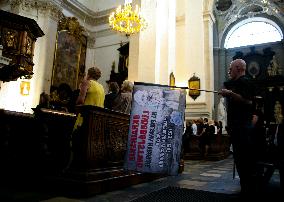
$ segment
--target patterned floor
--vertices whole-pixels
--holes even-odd
[[[121,190],[100,195],[89,199],[84,199],[80,201],[95,202],[110,202],[114,201],[127,202],[133,200],[146,194],[169,186],[175,186],[185,188],[202,190],[223,193],[237,193],[240,191],[238,178],[233,179],[233,162],[231,157],[221,161],[211,162],[213,161],[185,161],[185,168],[183,173],[177,176],[171,176],[164,178],[148,183],[137,185]]]
[[[239,179],[237,175],[233,180],[233,161],[231,156],[224,160],[212,162],[213,161],[192,161],[190,160],[185,162],[185,168],[183,173],[177,176],[172,176],[160,179],[154,181],[149,183],[145,183],[137,185],[124,189],[111,192],[95,196],[91,198],[79,199],[70,199],[62,197],[53,198],[43,202],[73,202],[77,201],[88,202],[129,202],[145,195],[145,194],[165,188],[169,186],[208,191],[220,193],[233,194],[237,194],[240,192]],[[271,183],[277,186],[280,184],[278,171],[276,171],[271,179]]]
[[[177,176],[171,176],[163,178],[150,182],[136,185],[123,189],[98,195],[88,198],[83,198],[77,199],[60,196],[52,197],[45,196],[43,200],[37,200],[44,197],[37,195],[38,193],[23,192],[21,193],[5,193],[5,190],[0,193],[0,202],[3,196],[12,195],[12,201],[20,201],[39,202],[37,201],[46,202],[129,202],[144,196],[152,192],[168,187],[176,187],[221,193],[230,194],[239,194],[240,190],[238,175],[233,180],[233,160],[231,156],[229,158],[219,161],[195,161],[191,160],[185,161],[184,172]],[[280,183],[278,170],[276,170],[270,181],[271,187],[280,190]]]

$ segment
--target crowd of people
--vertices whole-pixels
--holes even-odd
[[[198,118],[200,119],[195,119],[187,121],[186,124],[186,128],[183,137],[183,144],[184,146],[189,144],[189,142],[192,137],[193,136],[198,137],[201,154],[203,158],[207,158],[208,153],[210,146],[214,140],[219,136],[217,135],[222,135],[223,124],[221,121],[209,120],[207,119],[209,118]]]
[[[108,92],[106,93],[103,86],[97,81],[101,76],[101,70],[96,67],[92,67],[88,69],[88,72],[84,80],[80,83],[79,88],[73,91],[68,84],[63,83],[58,87],[52,86],[49,96],[46,92],[41,93],[40,97],[40,101],[37,108],[47,108],[67,112],[76,113],[75,106],[78,105],[91,105],[109,109],[120,112],[128,114],[130,113],[132,98],[133,83],[129,81],[125,80],[120,87],[117,82],[108,82]]]

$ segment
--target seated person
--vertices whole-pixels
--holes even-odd
[[[114,100],[117,96],[119,92],[119,87],[117,83],[118,82],[110,82],[109,85],[109,93],[105,95],[104,107],[110,109],[114,108],[113,107],[113,102]]]
[[[97,67],[92,67],[88,69],[88,72],[86,77],[82,82],[80,85],[80,90],[76,103],[78,105],[91,105],[104,108],[104,106],[105,92],[103,87],[98,81],[98,80],[101,76],[101,70]],[[82,125],[83,121],[83,117],[79,113],[73,130],[75,130]]]
[[[37,105],[36,109],[45,108],[50,108],[50,99],[49,95],[44,92],[43,91],[40,95],[40,100],[38,105]]]
[[[134,86],[132,82],[125,80],[122,85],[119,93],[115,99],[114,98],[113,105],[113,110],[128,114],[130,114],[132,100],[132,96],[133,86]]]
[[[50,92],[50,108],[56,110],[68,112],[70,110],[68,110],[70,102],[71,94],[72,94],[72,90],[69,85],[65,83],[62,83],[58,86],[60,87],[56,87],[52,86]]]

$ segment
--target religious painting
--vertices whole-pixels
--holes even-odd
[[[52,82],[52,86],[57,87],[64,83],[65,84],[69,85],[72,90],[76,90],[84,76],[85,68],[86,51],[87,43],[87,38],[82,33],[83,30],[79,24],[76,18],[72,17],[73,18],[68,18],[62,19],[59,23],[59,29],[57,36],[55,55],[53,69]]]

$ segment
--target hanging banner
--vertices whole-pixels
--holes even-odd
[[[163,173],[171,175],[177,175],[179,167],[181,147],[182,143],[182,137],[184,129],[184,118],[186,98],[186,91],[181,89],[174,89],[167,86],[144,83],[139,83],[135,82],[134,85],[130,123],[127,150],[125,158],[124,168],[127,170],[132,170],[140,172],[155,173]]]

